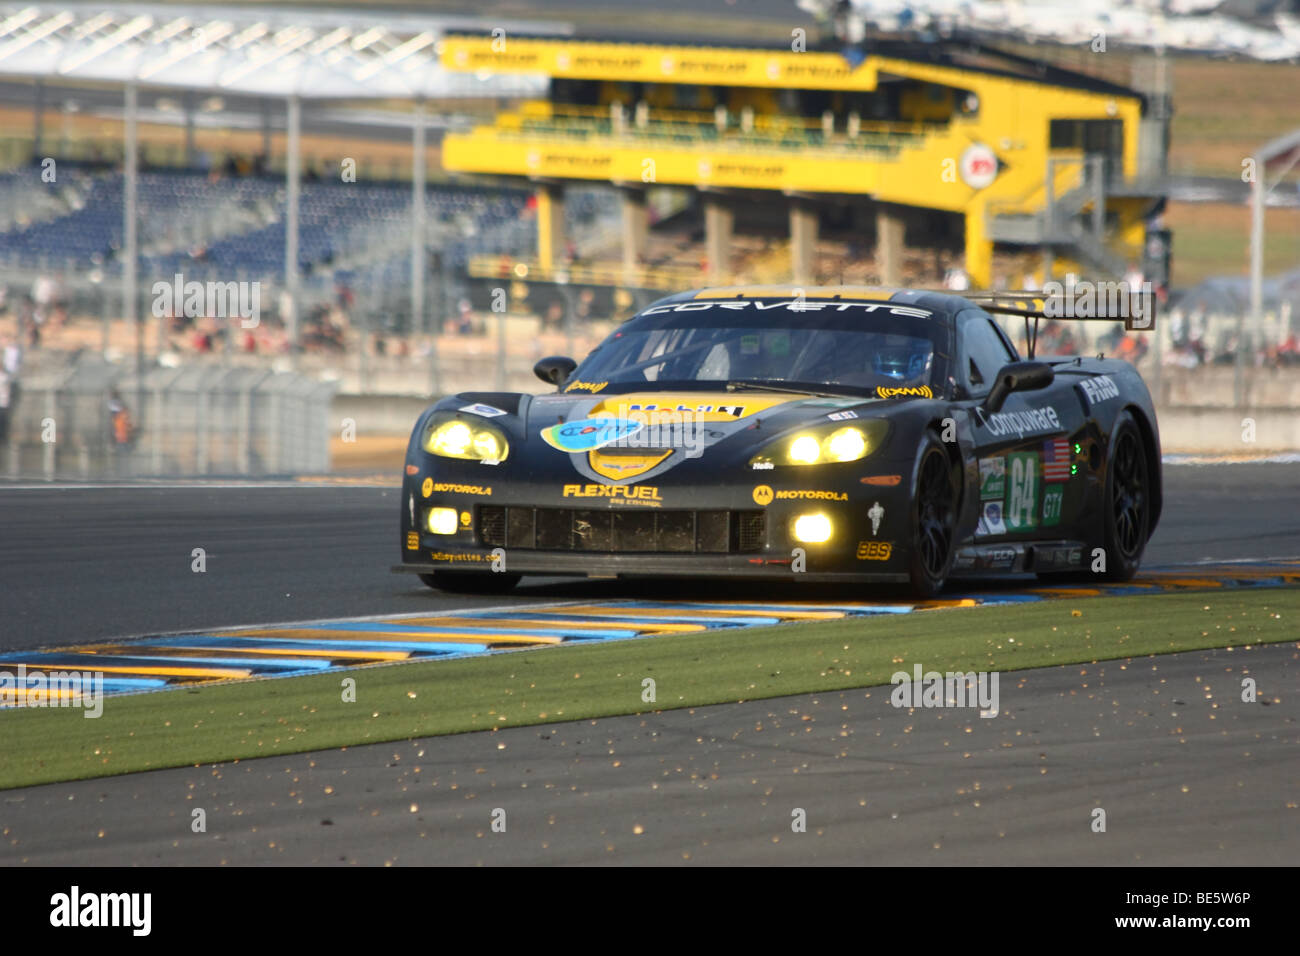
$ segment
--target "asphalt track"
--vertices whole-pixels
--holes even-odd
[[[1298,762],[1300,650],[1295,643],[1003,674],[999,716],[984,721],[969,711],[894,709],[885,688],[808,695],[660,713],[374,745],[0,792],[0,863],[48,865],[435,864],[869,864],[1294,865],[1300,847]],[[1240,703],[1241,675],[1258,678],[1260,701]],[[190,831],[195,808],[206,811],[206,833]],[[792,832],[795,810],[806,813],[806,833]],[[1097,808],[1105,811],[1106,832],[1092,832]],[[491,829],[496,810],[504,811],[505,833]]]
[[[510,596],[469,598],[430,591],[413,576],[389,573],[399,556],[397,489],[286,483],[282,486],[41,487],[0,485],[0,652],[150,633],[365,615],[438,612],[455,608],[621,597],[753,598],[755,593],[746,584],[597,582],[530,578]],[[1145,565],[1300,557],[1300,464],[1252,464],[1166,467],[1166,511],[1147,552]],[[808,599],[806,588],[763,585],[763,600]],[[820,589],[811,593],[841,600],[862,598],[861,589]],[[194,548],[204,548],[206,571],[192,571]]]
[[[1300,849],[1300,775],[1296,760],[1300,649],[1290,643],[1003,675],[1000,717],[982,721],[970,711],[896,710],[880,688],[369,746],[0,792],[0,862],[21,864],[532,863],[1247,864],[1293,864]],[[391,490],[342,486],[47,489],[0,487],[0,622],[5,650],[145,632],[370,613],[424,612],[504,601],[445,597],[386,570],[395,555],[396,496]],[[1300,466],[1290,464],[1168,468],[1166,515],[1148,552],[1148,565],[1300,556]],[[506,603],[665,594],[652,585],[545,581],[523,587]],[[1241,704],[1238,692],[1243,674],[1259,679],[1261,703]],[[191,809],[208,810],[207,834],[189,831]],[[193,547],[207,549],[207,572],[191,572]],[[790,831],[794,809],[807,811],[807,833]],[[1107,833],[1090,829],[1097,806],[1107,812]],[[505,834],[490,827],[496,807],[506,812]],[[712,586],[694,596],[726,597]]]

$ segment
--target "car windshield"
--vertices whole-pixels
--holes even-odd
[[[733,384],[802,386],[852,394],[879,394],[881,390],[929,387],[939,392],[948,374],[947,325],[926,309],[885,303],[735,300],[719,302],[692,301],[652,307],[611,334],[574,372],[569,383],[602,383],[615,392],[648,385],[694,387]]]

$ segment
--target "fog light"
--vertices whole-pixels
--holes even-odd
[[[829,540],[832,534],[832,525],[830,520],[824,513],[799,515],[793,523],[793,538],[802,543],[823,543]]]
[[[442,535],[456,534],[458,527],[457,511],[453,508],[436,507],[429,509],[427,516],[427,528],[432,533]]]

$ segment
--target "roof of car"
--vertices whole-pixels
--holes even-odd
[[[788,285],[736,285],[696,289],[674,294],[656,301],[653,305],[658,305],[705,299],[803,298],[807,300],[833,300],[862,302],[899,303],[926,309],[942,315],[953,314],[965,308],[978,308],[963,298],[941,292],[925,290],[861,286],[813,286],[799,287]]]
[[[832,299],[886,302],[901,289],[860,286],[825,286],[797,287],[778,285],[743,285],[739,286],[703,288],[687,294],[689,298],[698,299],[788,297],[802,296],[809,299]]]

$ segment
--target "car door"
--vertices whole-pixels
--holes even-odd
[[[981,406],[1003,365],[1020,360],[1009,340],[989,315],[978,309],[961,312],[957,321],[958,365],[954,376],[972,400],[971,427],[978,464],[979,516],[975,532],[976,542],[1018,541],[1059,536],[1072,461],[1070,436],[1082,426],[1082,411],[1066,384],[1056,382],[1044,389],[1011,393],[997,412],[989,413]]]

